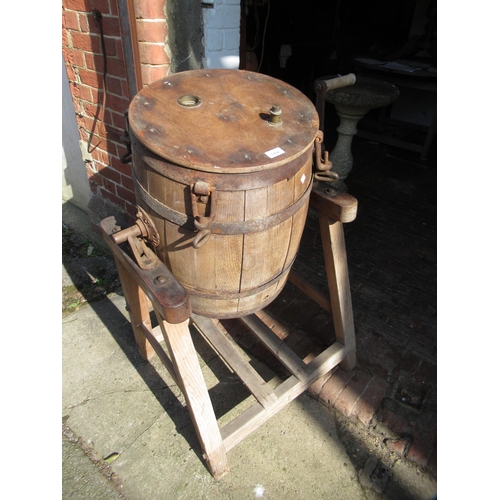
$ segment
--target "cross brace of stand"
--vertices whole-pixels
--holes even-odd
[[[157,355],[183,393],[208,469],[215,479],[221,478],[229,469],[227,453],[247,436],[305,391],[318,379],[339,365],[346,370],[353,369],[356,363],[354,327],[343,225],[356,217],[357,200],[346,193],[335,191],[326,184],[315,181],[309,204],[318,214],[330,297],[326,297],[292,271],[288,277],[291,282],[333,315],[336,341],[306,364],[261,320],[254,314],[240,318],[288,370],[292,374],[275,389],[271,388],[241,354],[239,349],[217,320],[192,313],[187,292],[158,258],[151,264],[151,255],[147,255],[149,265],[141,266],[132,258],[125,242],[133,238],[140,238],[140,230],[120,227],[115,217],[108,217],[101,222],[101,231],[114,256],[128,310],[137,347],[143,359],[148,360]],[[256,401],[252,406],[223,427],[219,428],[189,329],[190,323],[196,327],[217,353],[249,389]],[[150,314],[152,307],[159,325],[152,329]],[[126,234],[126,238],[116,238],[119,233]],[[160,345],[161,340],[165,342],[166,350]]]

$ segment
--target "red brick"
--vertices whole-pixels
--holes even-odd
[[[407,451],[409,444],[410,440],[407,438],[399,438],[397,439],[389,439],[385,441],[387,448],[391,451],[402,457],[404,457]]]
[[[84,113],[84,109],[83,102],[78,98],[74,96],[72,96],[73,105],[75,113],[78,114]]]
[[[103,147],[97,144],[105,140],[100,133],[100,128],[101,126],[99,118],[97,121],[95,116],[82,115],[81,118],[84,122],[81,122],[81,126],[88,132],[92,132],[93,137],[92,144],[97,147]]]
[[[125,60],[123,48],[123,44],[121,40],[116,40],[116,57],[121,60]]]
[[[87,101],[92,102],[94,98],[92,92],[91,88],[74,82],[70,82],[70,90],[72,95],[76,98]]]
[[[107,106],[115,112],[124,114],[127,109],[128,109],[129,103],[128,99],[111,94],[108,94],[107,99]]]
[[[110,142],[118,145],[122,145],[122,138],[121,140],[122,131],[111,127],[107,127],[106,132],[106,138],[107,142]],[[107,106],[106,104],[107,109],[113,109],[112,107],[107,104]],[[110,150],[111,152],[111,150],[108,146],[108,150]]]
[[[89,133],[93,130],[93,132],[92,137],[90,142],[91,144],[91,151],[98,147],[103,149],[107,149],[107,143],[106,139],[105,139],[99,135],[99,121],[94,128],[93,123],[87,130]]]
[[[110,14],[111,10],[110,12],[109,1],[107,0],[92,0],[92,7],[101,12],[101,14]]]
[[[126,125],[126,121],[124,115],[119,113],[114,113],[113,111],[112,116],[113,126],[123,131],[125,130]]]
[[[121,179],[120,174],[113,169],[108,166],[107,166],[98,172],[104,177],[114,182],[115,183],[120,183]]]
[[[126,154],[127,150],[123,144],[116,145],[116,158],[112,158],[112,166],[117,170],[121,172],[125,175],[130,176],[132,175],[131,171],[131,167],[130,163],[124,165],[121,161],[120,158]]]
[[[89,134],[85,127],[80,125],[80,122],[78,127],[79,133],[81,140],[87,143]],[[77,123],[78,121],[78,116],[77,118]]]
[[[397,434],[407,433],[411,432],[411,426],[402,418],[386,408],[381,408],[376,414],[377,418],[380,423],[384,425],[393,432]]]
[[[116,170],[122,173],[122,182],[124,186],[126,185],[123,181],[123,177],[127,176],[125,177],[131,178],[132,176],[132,168],[130,163],[126,164],[121,163],[121,162],[118,158],[112,157],[111,160],[111,166]],[[124,154],[125,154],[126,150],[125,148],[120,148],[118,152],[120,156]]]
[[[137,207],[136,205],[132,205],[126,202],[125,203],[125,211],[130,215],[134,217],[137,215]]]
[[[139,42],[165,42],[167,37],[167,25],[165,20],[155,20],[151,21],[137,20],[137,36]]]
[[[99,148],[104,151],[108,151],[111,155],[115,155],[116,151],[115,145],[111,139],[110,141],[110,136],[112,131],[111,127],[107,126],[103,126],[99,120],[98,127],[95,128],[95,133],[98,137],[100,141]]]
[[[71,47],[71,42],[68,30],[67,31],[64,27],[62,30],[62,46],[65,47]]]
[[[104,71],[104,57],[90,52],[86,52],[85,55],[86,66],[88,70],[94,71],[102,74]]]
[[[321,390],[319,396],[322,401],[331,406],[333,406],[338,396],[354,375],[353,371],[349,372],[339,369],[334,372],[330,378],[325,384]]]
[[[272,329],[276,321],[274,317],[269,314],[263,309],[261,310],[260,310],[255,313],[258,318],[265,323],[268,327]]]
[[[103,35],[106,36],[121,37],[121,31],[119,19],[116,17],[102,17],[102,25]]]
[[[85,59],[84,54],[82,51],[69,48],[62,48],[63,54],[66,64],[80,67],[85,68]]]
[[[319,395],[323,387],[328,381],[331,377],[333,373],[329,372],[328,373],[319,378],[319,379],[309,386],[311,387],[308,388],[308,392],[312,394],[314,396],[319,397]]]
[[[108,152],[104,150],[98,149],[96,149],[93,153],[93,155],[96,159],[98,161],[104,165],[108,166],[109,164],[110,166],[110,156]],[[114,180],[115,174],[113,173],[112,177],[114,182],[120,182],[119,180],[117,181]],[[109,171],[114,172],[112,169]]]
[[[121,183],[124,187],[130,191],[135,192],[135,189],[133,181],[130,176],[122,175],[121,178]]]
[[[119,198],[115,195],[103,189],[101,189],[101,195],[113,203],[123,208],[124,208],[125,204],[123,200]]]
[[[117,42],[115,38],[111,38],[106,36],[104,36],[104,44],[107,58],[108,57],[116,57],[117,55],[117,51],[116,46]]]
[[[364,371],[357,371],[338,396],[333,406],[345,416],[351,416],[354,407],[363,392],[373,377]]]
[[[107,130],[111,127],[113,126],[111,112],[108,106],[106,104],[106,108],[105,110],[103,119],[104,123],[106,126],[106,135],[108,135]],[[113,154],[114,153],[116,149],[112,146],[111,154]]]
[[[85,102],[84,104],[83,102],[84,113],[89,117],[95,118],[95,116],[101,113],[100,108],[95,104]]]
[[[109,0],[110,12],[112,15],[117,16],[119,15],[119,10],[117,0]]]
[[[143,84],[145,85],[153,83],[155,81],[165,77],[168,73],[169,65],[167,64],[154,66],[150,66],[141,64],[141,71]]]
[[[92,15],[87,13],[78,13],[79,18],[80,30],[80,31],[85,32],[92,32],[92,30],[89,25],[89,16],[92,17]],[[98,33],[98,30],[93,32]]]
[[[109,75],[124,79],[128,78],[127,77],[125,62],[121,60],[113,58],[109,58],[107,61],[107,72]]]
[[[77,78],[77,74],[76,73],[75,68],[70,65],[65,65],[67,76],[69,81],[72,82],[76,82]]]
[[[435,429],[430,432],[423,432],[415,428],[412,433],[413,435],[413,439],[408,452],[407,457],[410,460],[420,466],[426,466],[432,455],[436,446],[436,441],[437,433]]]
[[[122,199],[127,201],[132,204],[136,204],[136,201],[135,192],[129,190],[122,187],[122,186],[118,185],[117,188],[117,195],[121,197]]]
[[[162,44],[154,44],[143,42],[139,42],[139,55],[141,63],[147,64],[151,64],[156,65],[169,63],[170,61],[165,51],[165,46]]]
[[[116,189],[116,184],[103,177],[102,179],[103,181],[102,186],[104,189],[110,193],[116,194],[117,196]]]
[[[122,88],[122,82],[123,80],[110,76],[108,76],[106,80],[107,93],[111,93],[121,97],[123,95]]]
[[[91,147],[92,156],[95,160],[102,164],[104,168],[109,167],[108,154],[114,154],[114,146],[104,137],[102,136],[106,134],[106,127],[102,125],[101,121],[99,119],[94,129],[94,131],[91,142],[92,148]],[[119,180],[111,172],[109,176],[112,181],[119,183]]]
[[[77,32],[80,28],[79,24],[78,13],[73,11],[63,11],[62,14],[62,26],[66,28],[67,29],[77,30]]]
[[[100,42],[99,37],[96,35],[85,33],[71,32],[71,40],[73,48],[96,53],[101,55]]]
[[[390,385],[387,381],[377,377],[373,377],[352,410],[352,415],[357,417],[365,426],[369,425],[380,404],[385,396],[386,392]]]
[[[136,3],[135,13],[137,18],[146,19],[165,19],[165,0],[150,0],[147,2],[140,2],[138,6]]]
[[[62,6],[66,9],[80,11],[84,12],[88,10],[87,3],[88,5],[88,0],[62,0]]]
[[[81,83],[90,87],[98,89],[102,88],[102,76],[93,71],[83,69],[79,69],[78,72],[80,79]]]

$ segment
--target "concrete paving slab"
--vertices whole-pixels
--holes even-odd
[[[62,457],[63,461],[62,474],[62,498],[66,499],[70,498],[74,500],[87,500],[91,498],[102,500],[116,500],[124,498],[115,485],[105,477],[99,468],[85,453],[76,442],[73,442],[65,436],[63,436],[62,447]]]
[[[353,500],[367,498],[357,478],[357,473],[337,435],[334,420],[327,409],[305,394],[289,405],[228,453],[231,471],[219,481],[214,480],[204,465],[196,435],[180,392],[158,360],[146,364],[137,354],[122,295],[114,295],[70,314],[63,319],[63,422],[91,451],[96,460],[108,463],[122,487],[120,491],[128,499],[235,499],[258,498],[280,499],[307,498],[348,498]],[[220,422],[227,420],[251,402],[235,378],[219,360],[200,348],[200,360]],[[79,473],[75,460],[68,460],[64,477],[66,493]],[[269,370],[265,375],[269,379],[273,374]],[[73,475],[68,472],[68,467],[75,470]]]

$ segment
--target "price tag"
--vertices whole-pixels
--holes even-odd
[[[285,153],[286,152],[279,147],[277,147],[265,153],[269,158],[274,158],[280,155]]]

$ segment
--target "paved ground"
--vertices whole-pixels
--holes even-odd
[[[435,160],[420,162],[417,155],[355,139],[354,148],[355,166],[348,180],[349,192],[359,200],[358,218],[345,228],[357,339],[358,366],[350,374],[339,369],[316,385],[229,454],[233,471],[220,482],[214,482],[202,464],[186,413],[163,368],[144,364],[135,353],[119,287],[107,256],[100,254],[87,225],[70,206],[63,207],[63,239],[66,244],[62,282],[73,295],[66,303],[63,330],[63,390],[64,498],[109,498],[100,493],[92,497],[81,485],[98,486],[106,476],[122,487],[115,490],[107,478],[108,495],[124,494],[129,498],[258,498],[260,484],[265,490],[263,498],[432,498],[436,491],[437,464],[436,383],[436,183]],[[269,325],[302,356],[334,337],[331,319],[290,284],[265,312]],[[311,212],[295,268],[322,289],[326,287],[316,220]],[[273,376],[282,373],[256,344],[249,344],[238,321],[228,321],[225,326]],[[235,382],[229,375],[217,372],[210,357],[204,369],[215,386],[210,395],[215,397],[224,388],[221,408],[231,405],[226,392]],[[78,456],[93,472],[96,482],[78,468]]]

